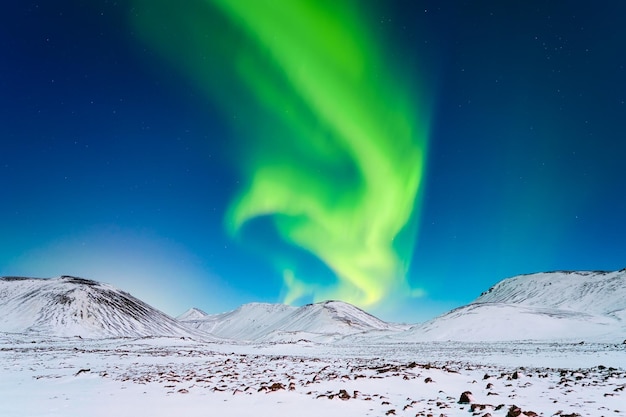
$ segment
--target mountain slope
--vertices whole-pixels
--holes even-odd
[[[299,308],[280,304],[273,304],[253,303],[244,305],[233,311],[217,315],[212,315],[196,320],[186,320],[185,323],[219,337],[244,341],[271,341],[280,342],[304,339],[318,341],[330,341],[347,335],[380,330],[397,330],[397,326],[382,321],[350,304],[338,301],[327,301],[322,303],[310,304]]]
[[[508,303],[549,308],[553,308],[599,314],[611,314],[626,309],[626,269],[617,272],[593,271],[563,271],[522,275],[503,280],[477,298],[473,303]]]
[[[622,341],[626,336],[626,270],[612,272],[572,272],[564,271],[523,275],[503,280],[487,291],[470,304],[451,311],[426,323],[415,326],[400,336],[399,339],[417,341],[446,340],[471,341],[554,340]]]
[[[276,328],[278,323],[298,308],[279,304],[255,303],[249,303],[241,306],[233,311],[212,315],[208,315],[199,319],[187,320],[182,320],[185,324],[222,338],[247,341],[259,339]]]
[[[0,331],[15,333],[36,333],[54,336],[78,336],[91,338],[110,337],[177,336],[196,336],[200,333],[186,327],[180,323],[138,299],[109,285],[86,279],[66,276],[54,279],[45,279],[14,277],[0,278]]]

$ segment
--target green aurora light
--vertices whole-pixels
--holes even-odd
[[[336,283],[321,286],[316,278],[308,275],[306,268],[281,253],[272,253],[273,261],[283,275],[285,288],[283,301],[289,303],[308,297],[318,300],[338,298],[360,306],[372,306],[393,294],[419,294],[410,290],[406,277],[416,238],[428,134],[428,113],[413,102],[415,90],[410,78],[384,54],[393,48],[383,43],[362,10],[362,3],[310,0],[278,2],[269,0],[192,0],[181,2],[170,0],[136,0],[132,19],[142,38],[195,79],[222,111],[241,140],[234,152],[245,178],[245,184],[232,203],[226,217],[227,229],[236,237],[252,219],[270,219],[281,239],[319,258],[336,276]]]

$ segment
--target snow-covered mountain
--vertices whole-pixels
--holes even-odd
[[[564,271],[522,275],[503,280],[482,294],[474,303],[508,303],[591,313],[596,314],[620,315],[626,308],[626,269],[614,272],[596,271],[580,271],[576,272]]]
[[[343,341],[347,343],[371,342],[452,340],[476,342],[486,341],[540,340],[600,341],[621,342],[626,338],[626,269],[614,272],[556,272],[522,275],[504,280],[479,296],[475,301],[432,320],[412,327],[387,323],[352,305],[339,301],[329,301],[297,307],[278,304],[250,303],[226,313],[210,315],[198,309],[190,309],[175,320],[138,299],[109,285],[86,279],[67,276],[54,279],[10,277],[0,278],[0,332],[89,337],[193,336],[208,340],[226,339],[250,342],[292,342],[302,340],[321,342]]]
[[[187,327],[131,295],[109,285],[86,279],[68,276],[64,276],[54,279],[45,279],[14,277],[0,277],[0,331],[12,333],[35,333],[54,336],[78,336],[90,338],[113,337],[178,336],[197,336],[202,333]]]
[[[279,304],[252,303],[244,305],[232,311],[216,315],[209,315],[200,319],[184,320],[184,323],[222,338],[244,341],[274,341],[279,342],[304,340],[323,341],[331,341],[349,335],[371,331],[392,330],[398,330],[397,326],[383,321],[350,304],[339,301],[328,301],[319,303],[296,307]]]
[[[182,321],[196,320],[208,316],[208,313],[205,312],[200,309],[193,307],[195,308],[191,308],[182,314],[176,317],[177,320]]]
[[[195,319],[178,319],[187,325],[226,339],[243,340],[258,340],[268,333],[272,332],[284,318],[288,316],[296,310],[296,307],[279,304],[255,303],[252,303],[243,305],[232,311],[219,314],[208,315]]]
[[[436,340],[485,341],[535,340],[622,341],[626,336],[626,269],[617,272],[591,271],[572,272],[564,271],[523,275],[503,280],[468,305],[453,310],[426,323],[415,326],[397,338],[404,340],[425,341]]]

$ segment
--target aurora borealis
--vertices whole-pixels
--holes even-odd
[[[615,52],[626,42],[626,32],[619,20],[623,6],[589,9],[581,5],[565,8],[534,2],[515,6],[491,2],[470,5],[464,2],[288,1],[156,0],[96,1],[85,4],[70,0],[46,4],[14,4],[3,19],[1,48],[6,59],[0,68],[2,95],[0,182],[5,203],[0,206],[0,275],[78,275],[113,283],[176,315],[192,304],[213,313],[253,301],[303,303],[339,297],[385,317],[411,321],[469,301],[500,279],[522,273],[560,269],[623,269],[626,197],[621,165],[626,152],[625,60]]]
[[[137,24],[149,42],[153,39],[171,61],[181,61],[181,49],[171,49],[172,43],[190,45],[185,53],[196,58],[185,59],[190,71],[218,103],[224,100],[225,114],[246,106],[244,127],[240,130],[245,187],[239,192],[227,215],[227,226],[235,235],[252,219],[270,215],[279,235],[286,242],[315,256],[333,271],[338,280],[337,284],[321,287],[299,262],[280,249],[266,251],[284,278],[284,302],[291,303],[311,294],[315,302],[336,297],[367,308],[399,289],[407,292],[405,275],[416,235],[414,227],[409,237],[396,240],[420,206],[417,197],[425,163],[427,132],[424,111],[411,103],[407,89],[383,62],[388,62],[375,47],[377,39],[371,39],[356,4],[302,0],[281,4],[259,1],[250,2],[200,1],[196,4],[174,5],[171,1],[138,3],[137,14],[146,17]],[[214,91],[211,82],[213,71],[197,59],[205,55],[219,58],[222,71],[233,76],[224,84],[242,86],[245,98],[232,102],[226,98],[230,91]],[[220,12],[227,21],[219,26],[234,25],[242,34],[236,43],[229,35],[211,39],[212,28],[202,28],[206,21],[218,21]],[[162,39],[162,24],[171,21],[169,11],[174,7],[182,7],[179,24],[167,31],[184,37],[175,41]]]

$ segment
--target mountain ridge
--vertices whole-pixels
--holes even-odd
[[[254,303],[245,304],[234,310],[216,315],[209,315],[198,320],[189,320],[183,321],[196,328],[224,338],[246,341],[296,341],[301,339],[321,341],[335,340],[353,334],[376,330],[396,330],[396,325],[385,322],[351,304],[336,300],[329,300],[318,303],[308,304],[301,307],[295,307],[282,304]]]
[[[399,335],[398,339],[410,341],[454,340],[463,341],[564,340],[621,341],[626,335],[626,268],[618,271],[567,271],[545,272],[519,275],[502,280],[483,293],[471,303],[457,308],[427,322],[415,325],[404,334]]]

